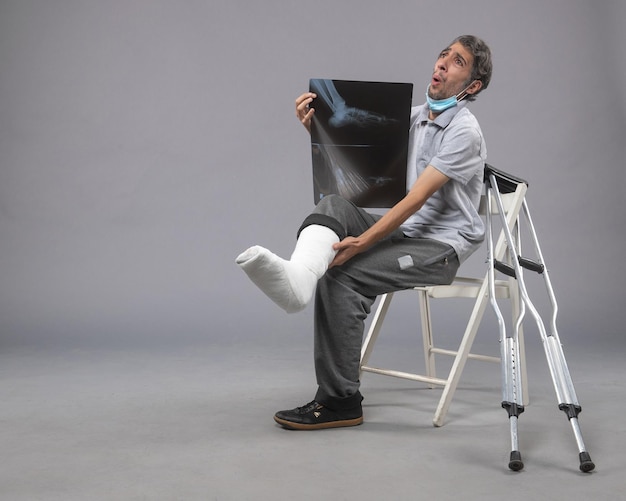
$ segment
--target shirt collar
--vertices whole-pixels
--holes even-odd
[[[462,100],[455,106],[446,110],[438,115],[432,122],[442,128],[446,128],[450,123],[457,113],[467,106],[467,101]],[[420,108],[417,117],[417,121],[421,122],[425,122],[429,121],[429,109],[427,103],[424,103]]]

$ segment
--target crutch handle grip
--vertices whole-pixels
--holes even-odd
[[[531,271],[533,271],[539,274],[543,273],[545,269],[544,265],[540,263],[520,256],[518,259],[520,266]],[[497,260],[494,260],[494,268],[504,274],[513,278],[516,278],[515,268],[507,264]]]
[[[500,272],[510,277],[515,278],[516,276],[515,269],[511,266],[500,261],[496,260],[494,260],[494,268]]]
[[[545,269],[544,265],[540,263],[520,256],[518,259],[521,266],[526,269],[533,271],[539,274],[543,273]]]

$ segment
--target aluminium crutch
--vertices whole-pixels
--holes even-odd
[[[502,365],[502,407],[508,412],[510,424],[511,442],[511,450],[509,468],[515,471],[521,470],[524,466],[519,449],[517,428],[519,416],[523,411],[521,368],[519,362],[519,332],[527,309],[535,320],[542,341],[550,373],[557,396],[559,409],[566,413],[573,430],[579,451],[580,471],[591,472],[595,467],[585,447],[577,418],[582,409],[578,402],[557,331],[556,322],[558,307],[526,200],[522,201],[523,214],[536,252],[536,261],[520,256],[520,217],[515,224],[516,239],[507,223],[501,194],[514,190],[515,185],[524,181],[499,171],[486,164],[485,170],[487,199],[487,234],[489,250],[488,262],[489,290],[490,301],[497,318],[500,334]],[[495,295],[495,270],[515,279],[521,300],[517,317],[513,323],[512,333],[507,334],[503,316],[498,306]],[[549,333],[530,298],[524,281],[522,268],[543,276],[552,311]],[[505,238],[508,258],[506,262],[497,260],[494,251],[491,209],[492,197],[496,202]]]

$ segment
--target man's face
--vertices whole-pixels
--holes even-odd
[[[441,52],[436,62],[430,83],[429,94],[431,98],[436,100],[445,99],[458,94],[463,90],[471,83],[469,80],[471,76],[473,64],[473,56],[460,42],[456,42],[446,49]]]

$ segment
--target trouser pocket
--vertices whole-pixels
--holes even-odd
[[[439,253],[424,260],[423,264],[426,266],[430,266],[439,263],[443,264],[447,264],[449,258],[455,254],[455,250],[451,246],[444,251]]]

